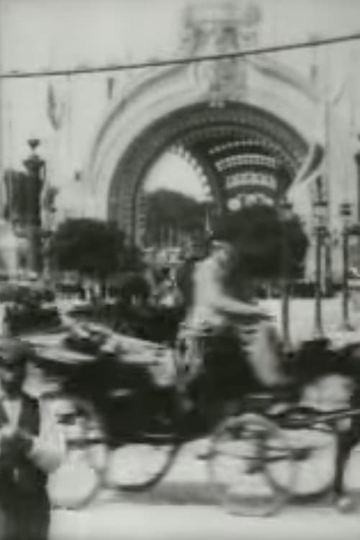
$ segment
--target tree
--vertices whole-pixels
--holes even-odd
[[[137,269],[140,264],[140,254],[136,247],[127,245],[125,235],[115,224],[91,219],[68,219],[61,224],[53,236],[50,243],[50,253],[55,262],[57,267],[61,270],[75,271],[84,276],[103,282],[110,276],[120,270],[128,270]]]
[[[160,225],[165,225],[185,230],[203,229],[204,225],[204,207],[200,202],[184,194],[166,189],[161,189],[147,195],[147,225],[151,231],[156,231]]]
[[[265,205],[256,205],[243,208],[235,212],[228,213],[218,219],[214,229],[215,238],[231,242],[234,248],[231,274],[235,276],[240,274],[259,279],[276,279],[282,276],[284,268],[284,248],[287,255],[286,259],[287,273],[288,277],[299,277],[302,273],[304,260],[308,245],[308,240],[300,220],[295,214],[285,221],[282,220],[280,215],[276,208]]]

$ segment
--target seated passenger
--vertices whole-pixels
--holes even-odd
[[[233,249],[230,243],[217,241],[213,241],[210,252],[207,258],[196,265],[193,276],[194,295],[192,304],[185,319],[185,326],[196,332],[201,332],[204,327],[209,327],[216,332],[231,327],[235,332],[257,381],[264,387],[271,387],[283,385],[287,380],[281,369],[280,363],[281,355],[281,346],[275,329],[268,314],[255,302],[254,287],[250,279],[245,276],[241,281],[239,297],[236,297],[229,286],[229,271]]]

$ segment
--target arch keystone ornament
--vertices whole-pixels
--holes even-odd
[[[91,146],[84,174],[90,192],[97,202],[94,217],[114,220],[136,241],[141,243],[144,223],[142,214],[144,206],[141,193],[148,170],[165,151],[177,146],[185,148],[206,175],[215,202],[219,211],[228,207],[226,188],[226,175],[241,174],[245,160],[250,171],[269,175],[269,162],[275,163],[272,173],[277,180],[277,192],[286,190],[305,161],[314,135],[314,121],[319,105],[319,99],[308,81],[289,69],[268,58],[252,56],[192,63],[145,70],[131,82],[119,100],[114,102],[104,119]],[[252,48],[257,44],[262,17],[261,10],[253,3],[217,3],[215,10],[207,3],[187,8],[184,13],[183,36],[179,49],[178,57],[192,57],[230,52]],[[224,157],[228,165],[220,173],[217,165]],[[246,160],[238,158],[244,154],[251,156]],[[260,156],[257,162],[252,153]]]

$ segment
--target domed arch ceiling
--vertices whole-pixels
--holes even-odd
[[[259,172],[262,176],[271,175],[276,179],[276,185],[272,186],[272,197],[276,199],[285,191],[292,181],[305,157],[308,147],[307,142],[294,128],[265,110],[238,102],[228,102],[219,107],[212,107],[206,102],[178,109],[159,119],[142,132],[132,143],[121,157],[111,180],[108,201],[108,218],[113,220],[133,238],[141,242],[143,217],[142,196],[142,188],[148,170],[166,150],[175,145],[180,145],[191,155],[205,174],[217,209],[221,212],[226,206],[231,182],[245,171]]]

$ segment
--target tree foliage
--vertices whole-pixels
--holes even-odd
[[[296,277],[301,275],[308,245],[308,241],[299,217],[294,214],[284,221],[276,208],[265,205],[255,205],[253,206],[245,207],[236,212],[227,213],[219,219],[215,226],[214,235],[216,239],[230,241],[234,247],[234,255],[232,263],[232,272],[261,279],[278,279],[283,274],[285,264],[287,276]]]
[[[190,230],[203,228],[204,220],[204,207],[200,202],[184,194],[166,189],[160,189],[147,195],[147,225],[152,230],[156,230],[159,225],[165,225],[180,228],[186,230]]]
[[[60,270],[76,271],[83,275],[98,279],[104,279],[119,270],[136,268],[140,263],[139,251],[134,246],[127,246],[125,234],[117,228],[116,224],[90,219],[68,219],[61,224],[52,238],[50,246],[50,252]]]

